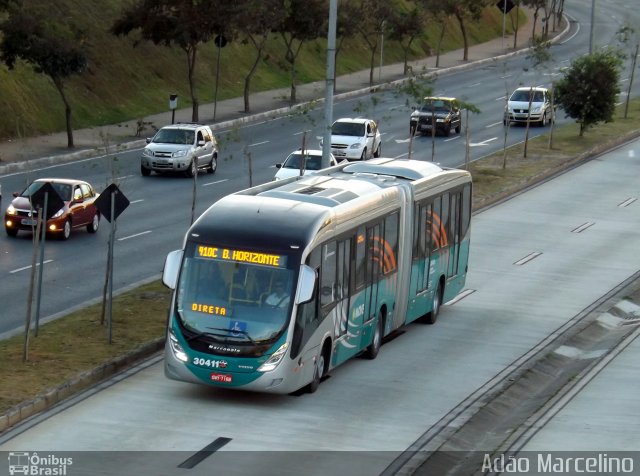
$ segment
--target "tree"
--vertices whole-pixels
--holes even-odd
[[[290,101],[291,106],[296,103],[296,60],[304,43],[326,35],[328,15],[328,4],[323,0],[280,0],[280,8],[283,13],[282,19],[273,31],[281,35],[286,47],[285,59],[290,65],[291,82]]]
[[[357,5],[352,2],[344,1],[339,4],[337,14],[336,37],[336,46],[334,60],[336,67],[338,63],[338,56],[346,39],[352,38],[357,30],[357,26],[360,20],[359,17],[359,11]],[[334,92],[336,88],[337,66],[334,70]]]
[[[413,41],[422,34],[424,33],[426,25],[426,16],[423,10],[416,6],[409,12],[401,11],[397,11],[390,16],[389,20],[391,32],[389,36],[390,40],[395,40],[399,42],[404,52],[404,57],[403,74],[406,75],[408,71],[408,55]]]
[[[469,42],[466,27],[466,21],[470,19],[473,21],[478,21],[481,17],[482,11],[488,4],[487,0],[443,0],[440,3],[439,9],[448,16],[452,16],[455,18],[459,25],[463,39],[463,61],[468,61],[468,56]]]
[[[236,13],[236,2],[229,2],[225,0],[139,0],[123,11],[121,15],[112,25],[110,31],[117,36],[129,35],[133,30],[139,30],[143,39],[151,41],[156,45],[161,44],[169,47],[175,45],[182,49],[187,57],[188,73],[188,79],[192,104],[192,121],[199,122],[198,112],[199,104],[195,81],[195,74],[198,48],[202,44],[207,42],[216,34],[225,32],[225,26],[232,22],[233,17]]]
[[[617,31],[617,37],[623,48],[630,48],[630,52],[625,55],[625,57],[630,57],[631,61],[630,74],[625,103],[624,114],[625,120],[628,116],[629,104],[637,59],[640,48],[640,35],[630,24],[626,23]]]
[[[379,42],[384,30],[386,19],[390,17],[397,7],[392,0],[361,0],[358,4],[361,21],[357,23],[357,31],[361,38],[365,41],[369,48],[370,54],[370,66],[369,85],[373,86],[373,79],[376,53]]]
[[[81,47],[85,35],[72,25],[57,21],[49,16],[40,14],[31,9],[27,10],[9,0],[4,2],[9,12],[8,16],[0,25],[2,36],[0,43],[0,58],[10,70],[14,68],[17,61],[22,60],[30,64],[36,72],[48,76],[52,81],[64,104],[67,136],[67,148],[73,148],[74,144],[71,120],[71,107],[65,93],[65,83],[70,76],[85,72],[87,67],[87,58]]]
[[[538,39],[534,37],[532,40],[533,44],[527,58],[531,63],[534,69],[541,68],[546,68],[552,60],[552,56],[550,50],[551,46],[550,42],[543,39]],[[548,147],[551,149],[553,142],[553,134],[555,125],[555,121],[553,93],[553,84],[551,89],[549,92],[551,108],[551,115]],[[525,158],[527,157],[528,143],[530,125],[530,121],[528,119],[526,126],[524,149],[523,153]],[[532,95],[530,93],[530,101],[528,109],[529,118],[530,120]]]
[[[440,24],[440,29],[436,46],[436,60],[435,67],[438,68],[440,60],[440,55],[447,24],[447,20],[449,13],[446,3],[441,0],[420,0],[420,4],[434,19],[436,24]]]
[[[270,33],[279,23],[282,19],[282,12],[279,7],[281,0],[249,0],[243,2],[238,17],[238,28],[245,35],[246,41],[251,43],[255,49],[256,55],[249,71],[245,77],[244,86],[244,112],[249,113],[250,109],[249,97],[251,81],[262,58],[265,46]]]
[[[564,73],[564,77],[554,83],[556,104],[564,110],[567,117],[573,118],[580,126],[579,136],[583,137],[585,130],[600,122],[612,122],[615,109],[616,98],[620,91],[619,85],[620,71],[622,61],[618,52],[607,48],[575,59],[570,66]]]

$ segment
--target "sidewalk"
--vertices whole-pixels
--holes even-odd
[[[154,132],[148,127],[142,132],[140,137],[136,137],[137,119],[126,122],[107,126],[74,130],[75,149],[67,149],[66,131],[44,136],[10,140],[0,143],[0,174],[15,172],[29,168],[117,151],[144,147],[144,139]],[[409,63],[415,73],[425,71],[432,73],[466,69],[485,62],[491,62],[497,57],[505,57],[526,52],[532,34],[533,20],[531,11],[527,10],[528,22],[519,28],[517,39],[517,48],[513,49],[514,35],[507,35],[482,44],[471,46],[468,53],[469,61],[463,61],[463,49],[446,52],[440,56],[439,68],[435,68],[436,56]],[[243,114],[244,103],[241,97],[201,105],[199,109],[200,122],[211,124],[214,131],[265,117],[285,113],[290,110],[288,104],[289,88],[253,93],[250,98],[252,114]],[[337,99],[369,93],[369,69],[361,71],[336,78],[334,98]],[[403,74],[402,63],[375,68],[373,77],[377,88],[406,78]],[[325,81],[297,85],[297,96],[299,104],[311,101],[324,100]],[[171,123],[171,110],[146,117],[143,120],[159,128]],[[191,107],[175,110],[175,121],[191,121]],[[552,32],[553,41],[558,40],[569,28],[565,21],[565,29]],[[216,121],[213,125],[214,105]]]

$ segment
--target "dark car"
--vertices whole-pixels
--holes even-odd
[[[72,228],[86,227],[89,233],[95,233],[99,228],[100,215],[94,203],[99,195],[91,184],[83,181],[71,179],[45,178],[35,180],[22,192],[13,194],[14,198],[5,213],[5,225],[6,233],[10,236],[16,236],[19,230],[33,232],[37,223],[37,210],[33,209],[30,199],[45,183],[49,182],[64,204],[46,223],[46,229],[48,233],[65,240],[69,238]]]
[[[420,106],[415,108],[410,117],[410,133],[412,136],[419,133],[432,133],[434,126],[436,135],[449,136],[452,129],[459,134],[461,130],[461,117],[460,108],[456,99],[448,97],[425,97],[423,102]]]

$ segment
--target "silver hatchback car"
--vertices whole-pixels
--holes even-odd
[[[551,108],[550,95],[548,88],[536,87],[519,87],[509,97],[503,120],[503,125],[508,125],[511,123],[527,123],[527,121],[541,126],[545,126],[553,120],[553,112]]]

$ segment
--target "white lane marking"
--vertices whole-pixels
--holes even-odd
[[[476,291],[475,289],[466,289],[458,294],[458,295],[449,301],[443,304],[449,306],[453,305]]]
[[[580,233],[585,230],[589,228],[594,225],[595,225],[595,222],[586,222],[570,231],[573,233]]]
[[[502,125],[505,123],[501,122],[498,122],[490,124],[486,126],[484,127],[486,128],[494,127],[497,126]]]
[[[118,239],[118,241],[122,241],[137,237],[147,234],[151,233],[151,231],[150,230],[124,237]]]
[[[457,136],[451,137],[443,140],[443,142],[447,142],[460,139],[462,137],[459,135]]]
[[[202,185],[203,187],[220,183],[228,181],[230,179],[222,179],[217,181],[205,183]]]
[[[514,265],[523,265],[532,260],[536,258],[542,254],[541,252],[532,252],[530,254],[515,262]]]
[[[31,267],[33,266],[29,265],[27,266],[9,271],[10,274],[12,274],[29,269],[33,268]],[[46,260],[42,263],[45,264],[47,264],[53,261],[54,260]],[[40,263],[38,263],[37,262],[36,267],[40,265]]]
[[[631,197],[629,198],[618,205],[618,207],[626,207],[631,204],[635,202],[637,199],[638,198]]]
[[[270,142],[268,141],[263,141],[261,142],[250,144],[247,146],[250,147],[261,145],[268,143]]]
[[[143,199],[137,199],[139,200],[130,201],[130,204],[134,204],[137,203],[142,202],[145,200]]]
[[[494,137],[485,140],[481,142],[475,143],[469,143],[469,146],[472,147],[488,145],[488,143],[493,141],[498,139],[496,138],[498,137]]]

